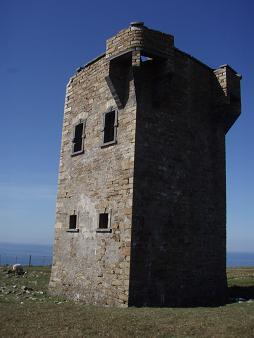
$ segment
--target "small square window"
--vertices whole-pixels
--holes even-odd
[[[75,233],[73,232],[77,233],[79,232],[78,223],[78,218],[76,214],[75,213],[69,216],[69,229],[68,227],[67,232],[68,232]]]
[[[69,220],[69,229],[72,230],[76,229],[77,227],[77,215],[70,215]]]
[[[108,213],[100,213],[99,216],[98,225],[97,232],[112,232],[112,230],[110,226],[110,214]]]
[[[108,228],[108,213],[101,213],[99,216],[99,227],[100,229],[104,229]]]

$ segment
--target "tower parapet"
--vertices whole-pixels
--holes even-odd
[[[239,74],[227,64],[225,64],[214,70],[214,73],[217,79],[217,87],[222,89],[219,94],[217,90],[216,100],[216,104],[218,108],[224,116],[225,128],[226,133],[239,116],[241,112],[241,102],[240,87],[241,75]]]
[[[122,54],[134,51],[141,51],[143,55],[151,56],[170,57],[173,55],[174,37],[171,35],[159,32],[159,31],[149,29],[140,22],[135,22],[130,25],[127,29],[122,30],[117,34],[113,37],[107,40],[106,57],[108,59],[114,58]]]

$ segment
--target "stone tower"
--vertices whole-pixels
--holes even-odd
[[[225,141],[225,135],[240,114],[240,77],[229,65],[224,65],[215,70],[175,47],[173,36],[146,27],[140,22],[135,22],[107,41],[106,53],[78,69],[67,85],[63,127],[56,215],[54,255],[50,285],[51,293],[82,300],[88,303],[121,306],[182,306],[219,304],[225,302],[227,293],[226,266]]]

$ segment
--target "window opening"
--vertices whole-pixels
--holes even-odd
[[[116,141],[116,136],[117,120],[117,116],[116,111],[111,111],[104,114],[104,127],[103,132],[104,130],[103,137],[103,142],[104,146],[106,144],[115,143]]]
[[[77,227],[77,215],[73,214],[75,215],[70,215],[69,222],[69,229],[76,229]]]
[[[107,229],[108,227],[108,213],[101,213],[99,216],[99,229]]]
[[[84,123],[82,122],[83,123],[79,123],[76,125],[75,126],[74,132],[73,145],[72,153],[74,154],[83,152],[83,148],[84,132]]]

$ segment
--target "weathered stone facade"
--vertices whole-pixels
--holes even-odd
[[[67,85],[63,126],[56,217],[54,255],[50,285],[51,293],[82,300],[88,303],[121,306],[163,306],[204,305],[224,302],[226,298],[226,276],[225,161],[225,134],[240,114],[240,76],[227,64],[214,70],[174,47],[174,38],[170,35],[148,29],[141,23],[134,23],[107,41],[106,53],[78,70]],[[105,113],[115,111],[114,130],[114,141],[107,144],[102,140],[105,133]],[[76,125],[83,122],[82,151],[73,154],[73,131]],[[100,229],[99,214],[107,215],[107,226]],[[73,229],[69,222],[70,215],[74,215],[76,223]]]

